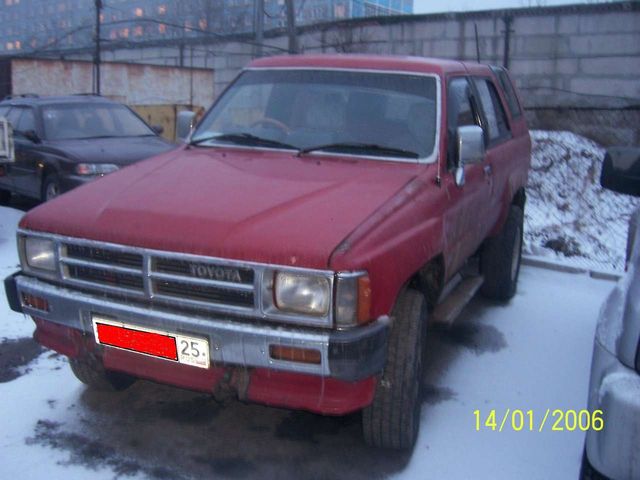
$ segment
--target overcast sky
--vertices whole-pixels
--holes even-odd
[[[579,0],[484,0],[480,1],[466,0],[414,0],[414,13],[421,13],[444,12],[455,11],[484,10],[498,8],[512,8],[543,5],[547,6],[576,3],[588,3],[586,0]]]

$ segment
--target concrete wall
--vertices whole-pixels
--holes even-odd
[[[213,102],[214,93],[211,87],[213,80],[213,71],[201,69],[181,69],[150,65],[136,65],[117,63],[105,63],[101,69],[101,90],[103,95],[129,105],[183,105],[208,106]],[[92,92],[93,80],[93,64],[83,61],[64,61],[21,59],[12,60],[11,71],[12,94],[34,93],[42,95],[61,95]]]
[[[475,61],[477,44],[482,62],[500,64],[505,63],[505,46],[506,26],[510,25],[508,65],[521,91],[532,127],[551,129],[570,128],[575,132],[585,134],[603,144],[640,144],[640,1],[551,7],[499,10],[480,12],[359,19],[299,28],[299,44],[304,52],[355,52],[443,57]],[[256,54],[250,37],[240,37],[226,41],[202,41],[180,46],[163,45],[111,50],[104,55],[106,60],[195,66],[215,69],[213,91],[216,96]],[[267,32],[265,54],[283,53],[287,47],[285,32]],[[623,116],[620,109],[626,109]]]

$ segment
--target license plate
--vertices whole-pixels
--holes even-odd
[[[98,344],[125,350],[201,368],[209,368],[209,345],[206,339],[175,334],[127,324],[93,315],[92,321],[96,340]]]

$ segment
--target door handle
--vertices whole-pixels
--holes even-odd
[[[492,174],[492,169],[491,165],[485,165],[483,168],[483,169],[485,176],[488,176]]]

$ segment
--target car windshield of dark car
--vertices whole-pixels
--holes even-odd
[[[404,157],[403,160],[430,157],[434,150],[437,120],[437,89],[435,77],[408,73],[383,73],[363,71],[284,69],[245,71],[207,114],[191,137],[192,143],[203,145],[221,145],[240,144],[271,148],[289,147],[301,150],[332,152],[393,158]]]
[[[99,104],[56,104],[43,107],[43,119],[45,138],[51,140],[84,139],[97,138],[141,136],[154,135],[152,130],[127,108],[121,105]]]

